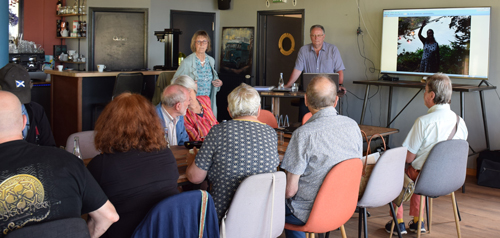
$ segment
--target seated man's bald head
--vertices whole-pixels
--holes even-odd
[[[22,106],[20,102],[18,97],[11,93],[6,91],[0,91],[0,143],[12,140],[22,139],[22,131],[24,127],[25,122],[23,118],[22,111]]]
[[[336,103],[337,93],[337,89],[334,81],[329,78],[328,76],[324,75],[318,75],[312,79],[307,88],[306,94],[306,98],[307,106],[317,110],[327,107],[332,106],[334,107]]]

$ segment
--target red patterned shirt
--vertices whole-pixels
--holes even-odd
[[[208,133],[212,127],[218,123],[212,111],[211,106],[210,98],[207,96],[197,96],[197,99],[200,104],[202,108],[202,114],[197,114],[188,109],[184,117],[186,130],[189,136],[189,141],[203,141],[205,137]]]

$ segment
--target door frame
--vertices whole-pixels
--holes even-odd
[[[280,15],[294,15],[298,14],[302,15],[302,35],[301,33],[302,42],[304,42],[304,37],[305,15],[305,9],[295,9],[293,10],[281,10],[259,11],[257,13],[256,50],[257,55],[256,60],[256,75],[257,79],[255,80],[256,85],[266,85],[266,79],[265,75],[260,75],[266,73],[266,56],[267,46],[265,40],[267,36],[266,34],[267,16]]]
[[[215,60],[217,55],[216,52],[217,47],[216,36],[216,13],[214,12],[201,12],[195,11],[175,10],[170,10],[170,27],[172,30],[173,26],[173,21],[174,21],[173,17],[174,13],[178,13],[183,14],[190,15],[209,16],[213,18],[212,21],[212,36],[211,40],[213,47],[212,46],[212,51],[209,53],[213,53],[213,57]],[[208,52],[206,53],[210,55]],[[188,55],[190,54],[186,54],[186,56]]]

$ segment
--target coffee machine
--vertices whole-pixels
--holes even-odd
[[[40,71],[41,71],[45,60],[45,53],[43,52],[41,53],[9,53],[9,62],[19,64],[25,67],[29,72]]]
[[[179,35],[183,33],[178,29],[166,29],[163,31],[155,31],[155,35],[158,41],[165,43],[164,65],[157,65],[153,67],[153,70],[173,70],[177,69],[179,65],[178,61],[179,47]]]

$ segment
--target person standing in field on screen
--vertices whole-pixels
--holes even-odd
[[[418,34],[418,36],[423,45],[423,53],[420,65],[419,72],[431,72],[435,73],[439,71],[439,58],[440,60],[439,51],[439,45],[436,41],[434,37],[434,32],[431,28],[427,30],[427,38],[422,36],[422,29],[427,25],[427,20],[424,20]]]

